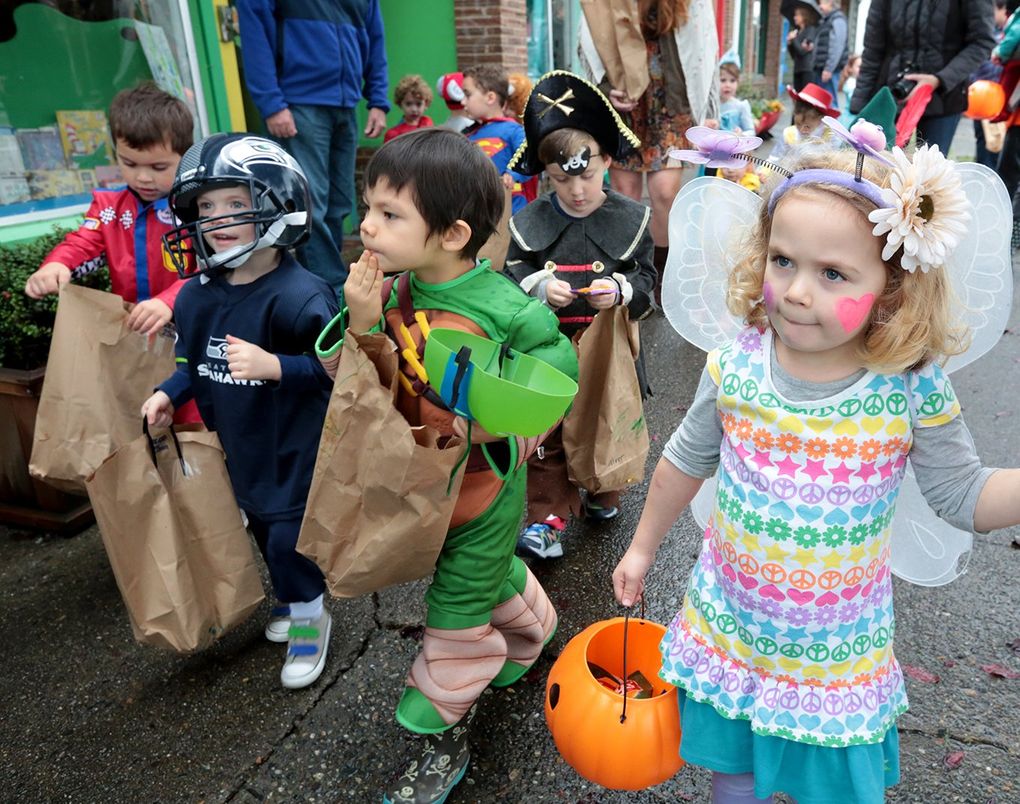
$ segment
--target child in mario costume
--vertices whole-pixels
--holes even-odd
[[[537,580],[513,553],[525,499],[526,463],[547,433],[532,438],[494,436],[447,410],[432,383],[441,381],[422,372],[428,334],[438,328],[457,329],[484,337],[542,361],[576,379],[577,357],[549,309],[475,256],[499,223],[505,195],[492,163],[463,136],[439,127],[405,134],[380,147],[367,166],[364,179],[367,210],[360,227],[366,251],[351,269],[344,291],[348,307],[321,334],[317,348],[327,370],[335,374],[344,337],[388,339],[400,355],[401,380],[394,403],[412,426],[431,425],[443,437],[470,437],[467,467],[451,522],[426,598],[428,609],[422,651],[411,668],[395,716],[403,726],[423,736],[423,753],[384,796],[386,802],[439,802],[462,777],[468,764],[467,726],[474,703],[488,685],[506,686],[518,680],[532,665],[557,626],[556,613]]]
[[[624,156],[639,142],[596,86],[568,72],[555,71],[543,76],[534,87],[524,111],[525,142],[511,162],[511,168],[531,176],[545,169],[555,191],[532,202],[511,219],[506,271],[528,293],[553,309],[565,337],[578,338],[600,310],[626,304],[632,322],[650,314],[656,274],[653,264],[653,242],[649,229],[651,209],[603,186],[604,173],[615,159]],[[564,553],[559,536],[572,512],[598,520],[612,519],[618,512],[619,490],[586,495],[584,503],[570,479],[560,429],[555,430],[529,464],[528,525],[520,534],[519,553],[545,558],[558,557]],[[639,360],[639,384],[644,388],[643,369]]]

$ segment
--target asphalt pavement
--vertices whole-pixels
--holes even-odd
[[[0,528],[0,802],[374,802],[416,753],[416,742],[392,718],[406,672],[418,649],[424,611],[422,582],[359,599],[330,601],[335,623],[326,671],[314,687],[285,692],[277,679],[285,647],[265,641],[262,632],[269,604],[210,649],[188,657],[136,644],[96,528],[70,538]],[[900,720],[902,782],[889,793],[890,802],[1020,802],[1020,582],[1020,528],[977,537],[968,573],[948,586],[930,590],[896,581],[896,656],[915,673],[906,680],[911,708]],[[606,802],[709,801],[709,773],[689,766],[656,788],[636,793],[610,792],[579,777],[557,754],[542,712],[546,674],[569,638],[593,622],[620,614],[611,595],[610,574],[635,528],[644,493],[644,486],[627,495],[620,518],[603,526],[571,525],[564,558],[532,565],[560,613],[559,631],[533,670],[512,688],[484,693],[473,731],[472,766],[448,802]],[[1011,325],[991,354],[954,375],[954,384],[982,459],[993,467],[1020,464],[1020,313],[1016,291]],[[648,471],[692,399],[704,354],[683,342],[659,316],[641,325],[655,395],[646,405],[652,442]],[[674,614],[702,538],[686,512],[671,531],[648,580],[649,617],[664,623]]]

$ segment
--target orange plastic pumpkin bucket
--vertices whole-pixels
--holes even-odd
[[[997,82],[986,80],[980,80],[970,84],[968,91],[968,105],[965,116],[978,120],[995,118],[1000,114],[1006,102],[1005,93],[1002,85]]]
[[[561,757],[584,778],[611,789],[640,790],[656,785],[672,777],[683,765],[679,752],[680,728],[676,687],[660,679],[661,657],[658,646],[666,630],[664,626],[642,619],[621,617],[595,623],[571,639],[550,670],[546,688],[545,713],[548,726]],[[589,668],[590,662],[623,679],[638,669],[652,685],[653,697],[640,699],[627,696],[624,719],[624,696],[599,683]],[[626,664],[624,668],[624,633],[627,637]]]

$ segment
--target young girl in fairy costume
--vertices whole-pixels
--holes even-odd
[[[973,187],[987,191],[995,177],[982,166],[954,167],[935,149],[920,148],[911,161],[898,150],[890,161],[861,138],[833,125],[862,155],[829,149],[796,150],[767,184],[759,213],[752,196],[728,183],[694,180],[673,208],[680,251],[703,249],[694,217],[703,214],[705,230],[727,215],[736,238],[704,260],[701,289],[690,267],[667,271],[664,306],[671,321],[689,338],[681,313],[733,253],[726,304],[742,325],[726,345],[711,351],[692,406],[663,451],[633,541],[612,575],[616,597],[626,607],[642,597],[646,574],[666,533],[718,466],[718,484],[701,551],[680,609],[662,642],[662,677],[680,687],[682,758],[713,771],[713,803],[768,802],[781,790],[801,804],[879,802],[899,777],[897,718],[907,707],[903,676],[893,652],[892,572],[909,566],[893,533],[914,487],[903,483],[908,456],[925,499],[942,518],[969,533],[1020,523],[1020,470],[982,468],[941,360],[965,351],[967,333],[956,329],[962,313],[949,290],[965,290],[969,308],[977,301],[959,259],[973,253],[973,238],[995,238],[994,266],[1009,295],[1008,225],[967,221],[966,203]],[[747,152],[734,136],[730,154]],[[713,158],[722,159],[725,148],[714,142]]]

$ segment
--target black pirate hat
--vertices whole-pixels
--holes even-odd
[[[624,123],[605,95],[593,84],[570,72],[557,70],[544,74],[534,86],[528,98],[523,115],[523,122],[526,138],[511,160],[508,168],[526,175],[538,175],[545,166],[538,160],[538,146],[546,136],[559,129],[570,128],[584,131],[598,143],[604,153],[615,159],[623,158],[641,143]],[[563,154],[564,165],[579,158],[586,160],[582,155]],[[565,172],[573,172],[565,167]]]

